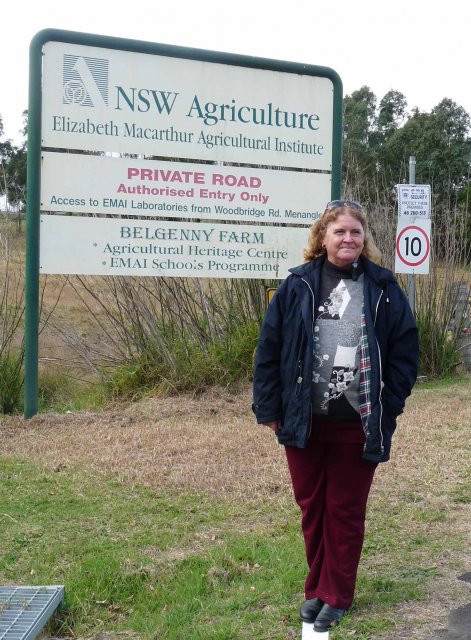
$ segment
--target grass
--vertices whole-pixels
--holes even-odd
[[[180,640],[288,640],[301,636],[297,610],[302,597],[305,566],[298,512],[293,500],[282,450],[265,430],[254,425],[247,388],[235,394],[215,388],[198,397],[149,398],[130,405],[116,404],[97,412],[85,411],[62,414],[42,414],[27,422],[16,416],[0,421],[0,584],[65,584],[66,600],[63,610],[52,618],[47,634],[62,637],[101,638],[103,633],[131,637]],[[468,398],[469,379],[442,386],[419,386],[400,420],[391,462],[379,468],[369,503],[366,536],[354,605],[338,629],[331,633],[331,640],[365,639],[428,638],[431,630],[444,625],[448,610],[466,602],[465,585],[455,578],[465,570],[469,545],[466,510],[471,490],[468,477],[470,408]]]
[[[92,636],[104,629],[136,633],[145,638],[278,639],[294,637],[298,627],[297,606],[302,597],[300,590],[304,577],[303,554],[295,508],[262,509],[256,524],[247,522],[248,513],[239,505],[189,493],[177,495],[129,485],[114,479],[97,480],[93,475],[67,468],[49,470],[17,460],[12,460],[3,466],[1,481],[4,556],[0,564],[0,574],[5,583],[66,584],[66,607],[52,623],[49,633]],[[402,528],[407,515],[398,509],[391,522],[386,518],[368,534],[364,557],[374,559],[380,552],[385,565],[371,573],[362,571],[358,584],[358,594],[354,609],[333,637],[344,638],[355,628],[355,637],[368,638],[392,628],[386,614],[394,604],[423,597],[423,582],[437,573],[435,569],[410,562],[419,546],[439,543],[427,536],[419,543],[414,535],[389,554],[384,545],[392,531]],[[460,544],[460,536],[456,534],[452,543]],[[267,528],[268,517],[273,524]]]
[[[292,538],[297,536],[292,525],[275,538],[256,532],[236,531],[243,517],[239,508],[192,494],[176,496],[137,487],[131,487],[112,479],[97,483],[93,476],[65,469],[48,472],[20,461],[13,461],[3,466],[1,511],[4,525],[3,545],[6,551],[0,566],[3,582],[65,584],[67,588],[66,606],[53,632],[72,630],[79,634],[93,634],[105,626],[116,630],[131,629],[147,637],[171,638],[188,637],[251,637],[246,632],[266,619],[268,602],[289,610],[284,594],[296,592],[295,586],[302,578],[302,567],[294,560],[299,550],[299,541],[292,547]],[[275,623],[278,611],[269,606],[271,617]],[[281,569],[284,565],[296,567],[291,573]],[[211,634],[207,636],[207,622],[211,621]]]

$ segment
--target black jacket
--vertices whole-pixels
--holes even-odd
[[[321,268],[324,261],[322,257],[290,270],[291,274],[278,288],[266,312],[258,343],[255,363],[253,393],[253,410],[259,423],[281,421],[281,428],[277,434],[280,444],[304,448],[307,444],[311,428],[311,386],[313,363],[313,342],[314,310],[319,294]],[[391,271],[380,267],[363,256],[361,260],[364,272],[364,298],[368,343],[371,365],[371,414],[363,427],[366,437],[363,458],[375,462],[383,462],[389,459],[392,435],[396,427],[396,418],[403,411],[405,400],[410,394],[417,375],[419,349],[417,328],[408,301]]]

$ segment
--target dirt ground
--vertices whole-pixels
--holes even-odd
[[[6,418],[0,422],[0,453],[40,462],[48,468],[57,469],[62,466],[83,467],[98,474],[115,475],[124,481],[153,488],[185,491],[192,490],[247,504],[247,511],[260,500],[290,505],[292,499],[289,478],[282,449],[268,430],[255,424],[251,409],[250,389],[244,388],[235,393],[215,388],[198,397],[184,396],[165,398],[152,397],[127,406],[114,405],[100,411],[39,415],[28,421],[18,417]],[[448,517],[429,526],[439,527],[444,543],[441,557],[427,559],[427,566],[436,566],[439,577],[431,582],[426,602],[405,602],[396,610],[397,628],[387,638],[433,638],[433,630],[445,628],[448,611],[471,601],[470,584],[457,579],[459,575],[471,570],[471,527],[470,498],[454,502],[450,500],[451,491],[469,488],[471,412],[471,381],[438,389],[416,388],[399,420],[390,463],[380,466],[373,485],[371,501],[394,503],[412,492],[429,509],[446,511]],[[446,552],[447,533],[461,531],[467,543],[451,555]]]

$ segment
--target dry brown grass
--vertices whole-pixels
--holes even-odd
[[[271,496],[289,485],[283,452],[263,428],[255,426],[250,410],[250,397],[247,389],[237,394],[222,390],[213,390],[198,398],[187,396],[164,398],[150,398],[125,407],[119,405],[94,413],[88,412],[38,415],[28,422],[16,417],[4,421],[2,450],[7,454],[40,459],[48,466],[84,466],[104,474],[116,474],[126,482],[142,484],[150,487],[197,491],[238,500],[248,500]]]
[[[214,389],[199,397],[150,398],[128,406],[116,405],[97,412],[39,415],[27,422],[20,418],[6,418],[0,423],[1,453],[39,462],[49,468],[58,469],[63,465],[91,470],[96,474],[115,475],[127,483],[138,484],[161,490],[201,492],[245,505],[248,525],[254,518],[255,506],[261,502],[287,506],[292,503],[290,484],[282,449],[267,430],[256,425],[250,409],[250,391],[246,388],[237,393]],[[404,602],[395,613],[397,628],[386,638],[429,638],[431,630],[446,626],[447,612],[470,601],[469,585],[456,578],[470,568],[470,505],[452,501],[450,495],[469,479],[471,407],[469,399],[470,383],[461,383],[436,390],[418,387],[408,403],[406,413],[400,418],[391,461],[379,468],[372,492],[368,525],[371,529],[381,513],[394,511],[395,505],[409,500],[412,510],[418,505],[429,511],[446,513],[446,518],[420,525],[421,531],[439,532],[443,539],[443,550],[432,558],[425,544],[423,550],[423,566],[436,568],[439,578],[430,580],[427,602]],[[465,539],[462,548],[448,550],[446,540],[459,530]],[[371,572],[381,564],[381,557],[375,556],[364,561]],[[418,525],[411,522],[410,536]]]
[[[437,570],[437,577],[428,584],[428,596],[425,602],[401,604],[397,609],[395,618],[398,622],[394,632],[384,637],[388,640],[411,638],[418,640],[434,638],[433,630],[446,628],[448,612],[471,601],[470,586],[456,578],[471,568],[471,506],[470,502],[471,450],[470,442],[471,428],[471,405],[470,398],[470,382],[438,390],[418,388],[408,403],[406,413],[400,418],[391,460],[388,464],[380,466],[372,491],[371,503],[393,511],[396,504],[401,503],[403,509],[406,498],[411,502],[411,511],[417,506],[443,517],[419,526],[411,517],[411,525],[403,535],[414,535],[414,528],[425,533],[438,534],[443,540],[443,547],[434,558],[426,544],[422,549],[422,566]],[[463,534],[463,546],[459,550],[447,548],[447,538],[459,532]],[[449,494],[461,488],[468,491],[467,503],[454,503]]]

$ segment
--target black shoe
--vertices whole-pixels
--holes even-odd
[[[309,623],[313,623],[315,621],[318,614],[321,610],[324,605],[324,603],[318,598],[311,599],[305,600],[302,604],[300,608],[300,618],[304,621]]]
[[[329,630],[331,626],[337,623],[341,620],[345,613],[345,609],[338,609],[334,608],[327,604],[324,604],[317,616],[314,623],[314,630],[320,632],[324,632]]]

